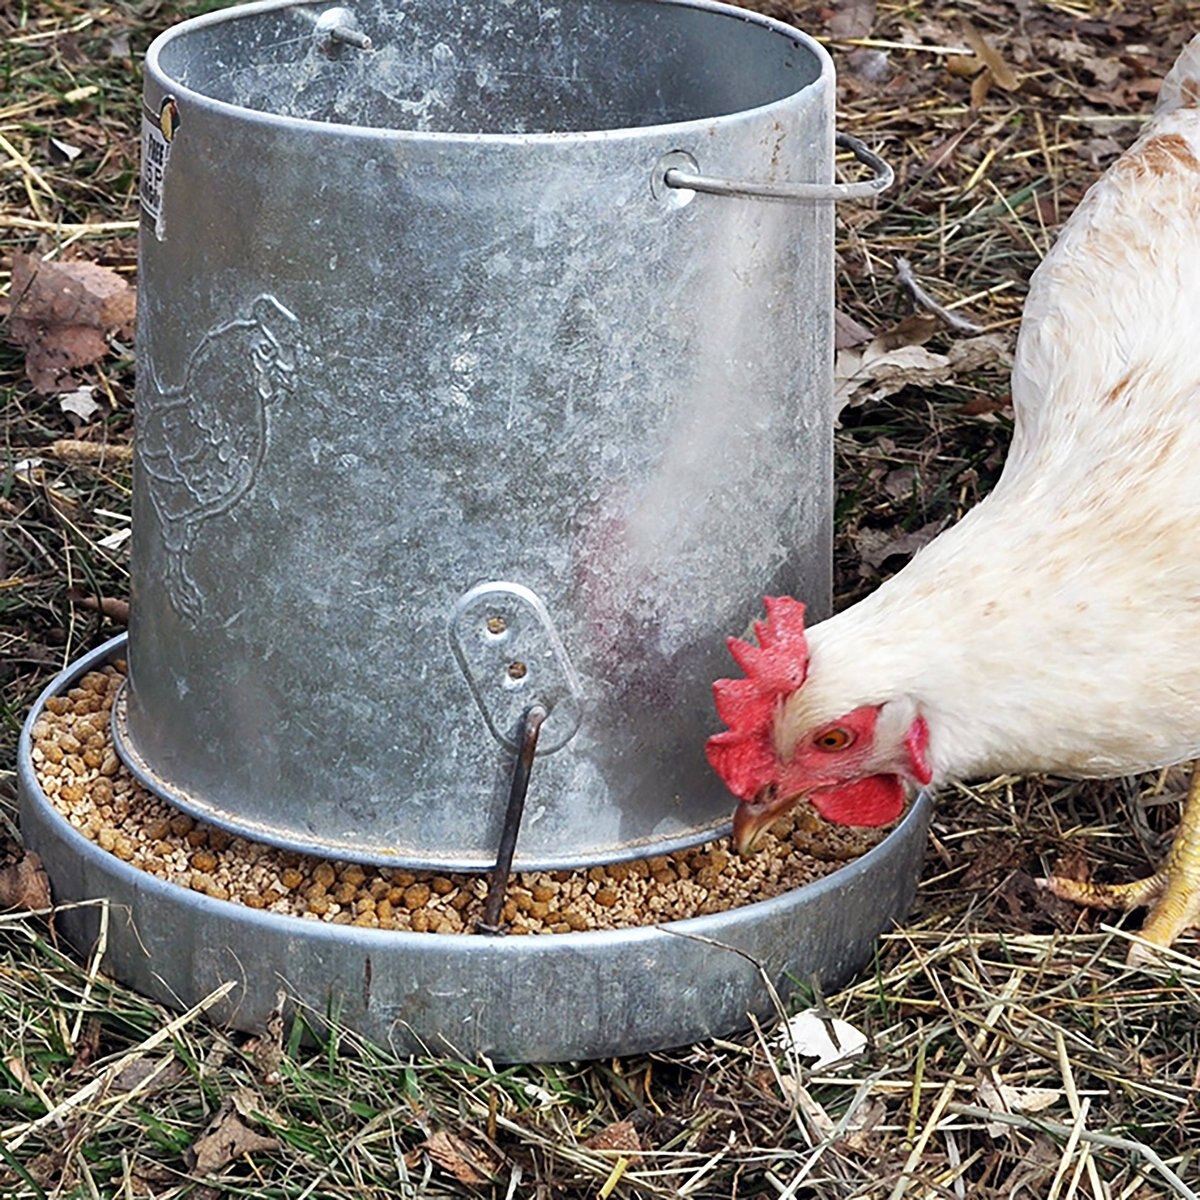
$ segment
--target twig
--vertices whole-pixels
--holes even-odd
[[[951,311],[934,299],[917,281],[910,261],[904,257],[897,257],[895,261],[896,270],[899,281],[909,292],[915,304],[931,312],[957,333],[978,334],[983,332],[983,327]]]

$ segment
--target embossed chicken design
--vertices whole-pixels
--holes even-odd
[[[184,617],[195,623],[202,617],[203,595],[189,568],[194,542],[207,520],[232,510],[252,488],[268,447],[267,407],[292,390],[296,368],[297,318],[272,297],[263,294],[253,301],[248,314],[210,329],[187,358],[182,382],[174,387],[161,383],[150,361],[152,400],[140,404],[136,429],[137,467],[161,526],[166,559],[164,585],[174,607]]]

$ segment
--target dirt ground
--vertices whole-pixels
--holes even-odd
[[[36,899],[8,879],[10,912],[0,914],[0,1193],[11,1198],[381,1197],[928,1197],[1140,1200],[1200,1193],[1193,1138],[1200,1135],[1200,941],[1189,934],[1161,966],[1134,971],[1123,963],[1131,919],[1078,911],[1039,892],[1033,879],[1052,870],[1117,879],[1143,874],[1160,859],[1178,815],[1179,773],[1099,783],[1000,778],[940,795],[917,899],[908,919],[881,939],[873,964],[839,994],[803,1000],[866,1035],[862,1054],[818,1066],[774,1045],[769,1028],[664,1053],[535,1068],[399,1059],[342,1033],[303,1046],[299,1022],[251,1038],[184,1021],[103,978],[60,946]],[[1136,134],[1177,51],[1200,23],[1198,3],[844,0],[760,6],[824,40],[838,69],[838,124],[892,162],[897,183],[881,201],[838,208],[837,604],[846,605],[872,589],[993,486],[1013,424],[1007,370],[1029,275],[1088,186]],[[0,354],[4,447],[0,462],[0,870],[21,860],[14,773],[17,733],[34,696],[63,665],[120,630],[127,615],[133,364],[131,325],[136,256],[139,57],[151,36],[200,6],[42,3],[0,5],[0,282],[11,299],[26,286],[30,255],[61,265],[87,296],[66,320],[5,318]]]

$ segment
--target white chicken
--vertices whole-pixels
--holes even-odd
[[[738,798],[734,839],[747,851],[775,817],[805,796],[829,821],[880,825],[900,814],[905,786],[1007,773],[1046,772],[1096,778],[1143,771],[1200,757],[1200,343],[1190,340],[1200,332],[1200,36],[1195,36],[1164,82],[1155,114],[1140,136],[1084,198],[1031,280],[1013,371],[1014,438],[1001,478],[991,494],[872,595],[805,632],[802,606],[788,598],[771,599],[757,646],[731,640],[731,649],[748,677],[715,684],[719,713],[729,728],[708,741],[708,758]],[[1127,909],[1154,902],[1142,938],[1161,947],[1200,921],[1200,773],[1194,773],[1183,819],[1164,868],[1150,879],[1113,887],[1046,881],[1053,891],[1084,903]]]

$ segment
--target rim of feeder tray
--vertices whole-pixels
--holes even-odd
[[[88,954],[101,930],[98,896],[123,915],[107,919],[105,970],[126,984],[177,1009],[198,1004],[230,978],[239,985],[209,1016],[249,1032],[261,1029],[282,989],[318,1019],[333,1008],[344,1026],[408,1052],[487,1054],[499,1061],[550,1061],[661,1049],[743,1029],[750,1013],[768,1016],[773,1006],[764,977],[780,989],[789,979],[838,987],[868,960],[874,938],[911,904],[932,806],[929,791],[919,793],[905,817],[882,842],[826,876],[783,894],[739,907],[654,925],[501,938],[374,929],[315,921],[216,899],[149,874],[100,847],[71,825],[41,788],[32,756],[32,729],[53,696],[63,694],[83,676],[120,655],[121,637],[94,650],[58,675],[38,696],[22,729],[17,760],[23,832],[49,872],[62,930],[76,949]]]

